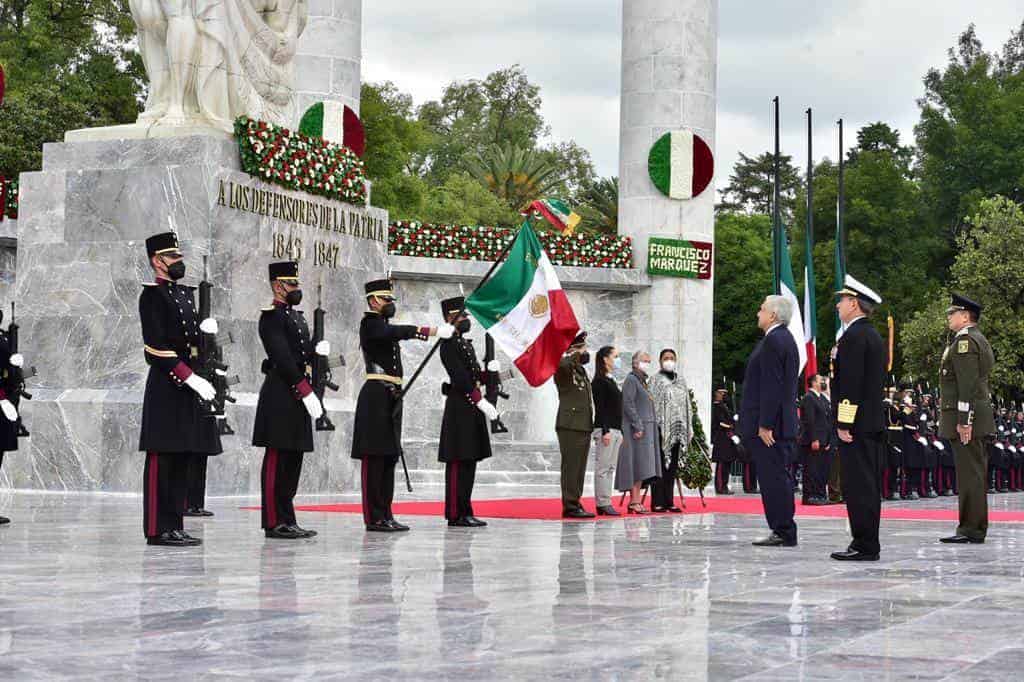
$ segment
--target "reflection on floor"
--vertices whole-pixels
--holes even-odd
[[[241,510],[252,498],[211,499],[214,520],[186,522],[206,543],[193,550],[147,547],[141,540],[140,498],[109,495],[49,495],[0,491],[0,512],[15,522],[0,528],[0,679],[23,680],[81,677],[168,679],[448,679],[471,680],[588,679],[671,680],[1020,679],[1024,660],[1024,524],[994,525],[987,545],[943,547],[935,540],[954,529],[946,522],[891,520],[883,524],[883,558],[878,564],[848,565],[828,560],[828,553],[847,545],[843,518],[800,518],[800,547],[759,550],[748,543],[765,533],[762,519],[752,516],[706,514],[591,524],[497,519],[487,529],[449,529],[437,518],[410,516],[411,534],[366,535],[356,515],[304,513],[299,522],[321,532],[314,541],[265,540],[258,528],[260,514]],[[994,510],[1024,511],[1024,495],[991,496]],[[479,497],[537,496],[538,490],[481,490]],[[923,508],[949,508],[957,502],[948,498],[914,503]],[[352,500],[342,498],[303,498],[308,504]],[[423,490],[417,497],[437,499],[438,490]]]

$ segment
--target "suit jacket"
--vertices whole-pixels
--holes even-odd
[[[756,438],[759,428],[771,429],[776,439],[796,439],[798,435],[797,402],[797,378],[799,358],[795,340],[786,326],[778,326],[770,331],[755,347],[748,360],[745,374],[740,415],[740,431],[743,438]]]
[[[837,427],[858,434],[880,434],[886,430],[886,413],[884,405],[884,382],[886,358],[886,348],[879,334],[867,318],[860,318],[852,323],[839,340],[834,364],[833,393]]]
[[[814,441],[818,441],[821,449],[826,449],[829,445],[831,426],[831,421],[828,411],[828,407],[823,398],[808,390],[802,399],[800,412],[801,422],[801,445],[809,447]]]
[[[584,431],[589,432],[593,429],[593,403],[591,382],[583,366],[579,361],[579,353],[563,357],[555,374],[555,382],[559,397],[559,406],[556,421],[556,430]]]

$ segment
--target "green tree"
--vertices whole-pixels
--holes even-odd
[[[430,189],[423,206],[419,213],[420,219],[426,222],[509,227],[517,226],[521,221],[519,213],[513,210],[466,172],[452,174],[442,186]]]
[[[981,201],[977,213],[965,223],[965,229],[957,239],[956,257],[948,286],[934,292],[929,302],[903,327],[900,343],[905,359],[905,373],[937,379],[939,361],[947,340],[944,310],[948,302],[947,291],[956,291],[981,303],[984,307],[981,325],[995,352],[996,364],[992,374],[992,390],[1005,398],[1021,400],[1024,383],[1024,271],[1021,267],[1021,246],[1024,242],[1024,209],[1004,196]]]
[[[756,323],[756,313],[765,296],[772,291],[770,220],[767,216],[726,213],[716,215],[715,236],[715,286],[713,336],[713,371],[717,382],[721,376],[739,383],[742,379],[747,357],[761,336]]]
[[[966,216],[975,214],[982,199],[999,194],[1019,203],[1024,199],[1024,91],[1024,24],[1011,36],[1000,57],[985,52],[972,24],[959,38],[957,47],[948,51],[948,62],[943,70],[931,69],[924,78],[925,96],[919,101],[921,116],[915,131],[919,155],[919,168],[925,200],[936,220],[945,227],[950,238],[956,236],[965,223]]]
[[[583,219],[582,224],[578,229],[614,235],[618,233],[618,176],[609,178],[599,178],[589,184],[578,196],[578,204],[576,211]]]
[[[741,152],[729,180],[729,184],[723,189],[723,200],[718,209],[725,212],[770,215],[772,211],[774,172],[774,155],[766,152],[755,158],[749,157]],[[795,209],[796,195],[801,183],[800,173],[793,164],[791,155],[780,155],[780,209],[784,220],[788,222],[791,218]]]
[[[521,211],[527,208],[530,202],[545,197],[558,181],[555,167],[541,154],[528,148],[518,147],[511,144],[489,146],[478,156],[467,163],[471,175],[515,211]]]

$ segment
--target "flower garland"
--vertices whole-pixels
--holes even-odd
[[[241,115],[235,122],[235,136],[238,141],[243,172],[263,180],[293,190],[301,191],[352,204],[366,204],[366,177],[363,162],[349,149],[339,144],[312,137]]]
[[[18,217],[19,199],[19,183],[17,178],[9,179],[0,176],[0,221],[9,218],[15,221]]]
[[[430,224],[413,221],[401,221],[391,224],[389,232],[389,252],[393,255],[413,256],[478,261],[492,261],[499,255],[505,244],[515,236],[516,229]],[[553,265],[611,268],[632,268],[632,246],[630,237],[580,234],[566,235],[549,232],[538,232],[538,236]]]
[[[689,393],[691,405],[692,437],[688,446],[682,463],[678,470],[677,476],[686,488],[698,490],[703,503],[704,497],[703,490],[710,482],[712,477],[709,447],[702,423],[699,416],[693,390],[689,389]]]

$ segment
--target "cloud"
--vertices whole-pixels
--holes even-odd
[[[923,93],[922,79],[929,68],[945,65],[946,53],[969,23],[974,22],[987,51],[997,51],[1024,18],[1020,0],[986,0],[982,4],[955,0],[773,0],[769,2],[721,0],[719,18],[719,79],[717,137],[718,187],[724,185],[740,150],[753,155],[771,148],[770,99],[777,94],[782,102],[783,149],[801,166],[805,164],[804,110],[815,108],[815,157],[836,157],[835,120],[844,116],[851,144],[859,127],[880,119],[901,130],[904,142],[911,142],[918,113],[916,101]],[[450,81],[481,77],[517,62],[542,89],[544,118],[551,124],[553,140],[573,139],[590,151],[602,176],[618,173],[621,0],[525,0],[516,3],[494,0],[373,0],[364,4],[364,80],[392,80],[418,103],[437,98]]]

